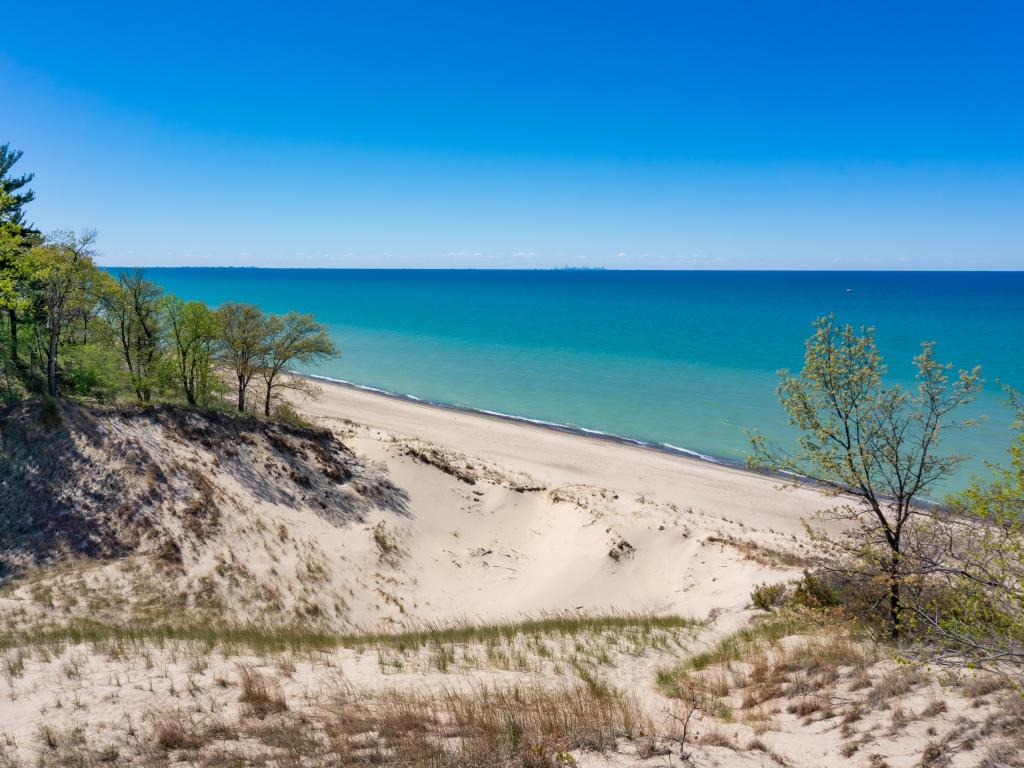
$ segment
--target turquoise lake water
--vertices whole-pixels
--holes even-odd
[[[1010,439],[1010,413],[1001,404],[996,379],[1024,388],[1024,272],[992,273],[506,271],[462,270],[293,270],[221,268],[153,268],[146,275],[178,295],[215,304],[230,300],[255,303],[270,313],[294,310],[312,313],[329,327],[344,355],[309,372],[437,402],[541,420],[679,447],[711,457],[739,461],[747,454],[746,428],[784,436],[789,429],[774,394],[777,368],[799,369],[813,318],[833,311],[842,322],[874,325],[893,380],[912,384],[911,360],[923,340],[936,340],[938,358],[962,368],[980,364],[989,387],[970,412],[988,418],[978,429],[947,434],[943,445],[974,456],[949,487],[958,487],[987,460],[1001,460]]]

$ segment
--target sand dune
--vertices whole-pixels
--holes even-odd
[[[0,760],[62,765],[110,762],[325,765],[344,763],[421,764],[440,738],[460,765],[459,749],[484,750],[486,765],[659,765],[679,754],[678,719],[692,677],[685,660],[752,618],[751,587],[796,576],[808,551],[801,521],[832,501],[809,489],[779,489],[777,481],[742,471],[614,442],[394,399],[340,386],[325,386],[321,400],[297,404],[325,431],[165,407],[145,410],[65,408],[62,428],[49,427],[30,409],[6,414],[0,450],[6,566],[18,577],[0,592],[0,647],[7,689],[0,703]],[[710,666],[697,680],[707,696],[690,749],[703,765],[918,765],[923,754],[955,755],[950,765],[970,765],[971,749],[1011,750],[1019,715],[1001,689],[982,680],[967,686],[908,670],[830,628],[809,625]],[[533,711],[519,748],[509,753],[506,720]],[[496,629],[488,623],[553,616],[552,622]],[[727,701],[740,717],[715,715]],[[419,636],[394,632],[442,626]]]
[[[737,548],[707,539],[756,543],[767,550],[800,555],[804,520],[831,501],[809,489],[780,489],[778,481],[735,469],[597,438],[568,434],[529,424],[409,402],[329,383],[317,402],[299,404],[312,417],[345,430],[345,440],[358,454],[386,465],[394,482],[409,493],[409,520],[382,519],[399,527],[407,546],[402,593],[422,595],[408,611],[418,617],[444,618],[459,615],[488,619],[538,611],[636,609],[704,616],[711,610],[739,610],[745,605],[752,585],[791,569],[769,564],[770,554],[756,561]],[[464,478],[438,470],[439,463],[457,468]],[[431,465],[431,450],[441,459]]]

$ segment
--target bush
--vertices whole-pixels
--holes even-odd
[[[68,346],[61,354],[61,373],[68,391],[103,401],[114,401],[118,394],[127,390],[129,386],[128,378],[122,368],[120,358],[111,347],[99,344],[87,344],[78,346]]]
[[[750,596],[751,601],[755,608],[766,611],[771,611],[783,604],[785,600],[787,589],[787,584],[781,582],[773,584],[760,584],[753,589]]]
[[[291,406],[286,403],[281,403],[275,408],[274,415],[277,420],[288,425],[307,429],[311,428],[315,428],[316,425],[304,417]]]
[[[834,607],[842,604],[842,589],[827,576],[814,574],[806,570],[801,578],[796,584],[793,595],[793,600],[796,604],[811,608]]]

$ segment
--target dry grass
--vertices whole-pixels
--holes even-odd
[[[324,722],[331,746],[344,765],[367,761],[385,765],[422,766],[557,766],[567,761],[568,752],[581,750],[603,752],[615,749],[618,738],[633,739],[649,735],[651,728],[634,699],[612,690],[597,691],[586,685],[555,689],[532,685],[507,688],[481,687],[468,692],[443,691],[438,693],[384,695],[371,701],[353,695],[341,696],[324,710]]]
[[[731,547],[741,554],[743,558],[765,566],[782,569],[794,569],[803,568],[808,565],[808,559],[801,555],[791,552],[768,547],[751,540],[739,539],[730,535],[719,533],[707,538],[707,542]]]
[[[766,744],[759,736],[774,730],[801,729],[813,723],[826,723],[826,731],[836,730],[836,749],[847,759],[860,751],[869,735],[904,733],[910,721],[941,716],[947,705],[935,698],[916,715],[906,700],[930,680],[922,668],[894,664],[891,651],[877,645],[854,624],[821,619],[826,612],[809,613],[787,607],[727,637],[673,669],[659,672],[657,682],[662,694],[681,701],[695,701],[710,720],[701,743],[736,748],[736,733],[719,731],[715,721],[737,723],[753,732],[747,751]],[[948,743],[936,741],[936,748],[927,752],[925,765],[939,765],[954,748]],[[776,763],[781,756],[765,752]],[[883,720],[881,712],[890,710]]]
[[[867,693],[866,704],[884,709],[888,708],[890,702],[910,692],[920,685],[925,681],[925,677],[921,670],[911,667],[897,667],[880,678]]]
[[[634,699],[610,688],[597,691],[583,684],[554,689],[533,684],[508,687],[482,686],[466,690],[358,694],[350,690],[339,691],[311,712],[276,711],[259,720],[245,717],[232,726],[218,717],[180,708],[147,712],[148,728],[133,738],[122,738],[121,749],[92,747],[81,729],[65,732],[44,726],[38,737],[41,753],[38,766],[55,765],[64,768],[90,768],[104,762],[150,765],[185,764],[201,766],[245,765],[306,766],[370,765],[421,768],[472,766],[479,768],[556,768],[575,763],[572,753],[617,751],[623,741],[634,741],[648,757],[669,753]],[[261,684],[249,669],[250,684],[258,689]],[[3,768],[15,768],[17,762],[6,762]]]
[[[156,748],[163,751],[168,751],[184,749],[195,749],[201,746],[208,738],[208,733],[195,718],[179,709],[154,711],[147,713],[150,727],[149,736],[150,743]]]
[[[262,719],[271,714],[275,714],[286,711],[288,707],[283,690],[279,681],[268,677],[250,665],[238,664],[241,692],[239,701],[246,705],[247,712],[251,715]]]

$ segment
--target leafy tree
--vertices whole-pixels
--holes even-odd
[[[1016,434],[1009,450],[1009,462],[1004,465],[989,465],[993,475],[987,480],[976,479],[966,490],[949,498],[948,505],[955,514],[936,518],[921,539],[928,544],[921,553],[925,568],[937,583],[914,608],[914,618],[918,627],[928,638],[938,654],[951,653],[955,662],[960,663],[964,653],[977,663],[996,668],[1015,664],[1018,676],[1024,661],[1024,401],[1018,392],[1007,388],[1010,406],[1016,410]]]
[[[24,207],[34,199],[34,192],[24,188],[34,177],[33,173],[14,177],[10,171],[22,156],[22,151],[10,149],[9,143],[0,147],[0,306],[5,307],[8,315],[11,359],[18,362],[18,302],[12,298],[11,291],[17,280],[17,256],[28,246],[39,244],[38,235],[24,220]]]
[[[16,341],[16,331],[13,326],[15,321],[13,313],[18,305],[23,301],[19,292],[20,272],[18,268],[18,257],[22,250],[23,242],[19,228],[8,222],[0,221],[0,306],[8,310],[9,320],[12,324],[12,339]],[[3,207],[3,200],[6,194],[0,189],[0,207]],[[12,349],[12,355],[16,357],[16,349]]]
[[[218,337],[221,357],[236,377],[238,389],[237,407],[239,412],[245,412],[247,391],[252,379],[259,373],[262,358],[266,351],[267,323],[263,313],[256,305],[231,302],[221,305],[215,312],[218,324]]]
[[[8,357],[13,363],[18,364],[17,335],[17,311],[25,302],[20,290],[21,276],[18,266],[18,258],[22,248],[23,240],[17,227],[8,222],[0,221],[0,307],[5,309],[4,314],[10,327],[6,336],[10,343],[6,343],[0,338],[0,361],[6,390],[9,397],[12,391],[10,374],[8,366]],[[0,189],[0,209],[6,194]]]
[[[24,242],[19,228],[8,222],[0,221],[0,307],[6,309],[11,359],[17,362],[17,314],[19,306],[24,302],[18,291],[20,276],[17,264],[18,255],[22,252]],[[5,194],[0,189],[0,206]]]
[[[267,317],[264,351],[261,358],[259,372],[264,384],[264,415],[269,417],[271,413],[272,395],[275,386],[281,387],[304,388],[303,380],[279,380],[280,373],[293,363],[309,364],[325,358],[337,356],[339,351],[325,329],[312,315],[290,312],[283,316],[271,315]]]
[[[47,392],[53,398],[58,396],[57,363],[63,334],[68,324],[90,303],[92,287],[97,277],[97,271],[92,258],[95,233],[76,234],[72,232],[58,232],[39,245],[32,248],[21,259],[22,268],[34,286],[36,297],[45,315],[46,337],[40,341],[47,363]]]
[[[93,341],[88,343],[73,345],[64,345],[61,354],[61,379],[68,390],[103,401],[113,401],[130,386],[121,357],[114,346],[100,341]]]
[[[920,525],[932,512],[921,500],[966,457],[939,452],[941,431],[967,424],[951,420],[953,412],[972,400],[981,386],[980,370],[962,371],[950,382],[949,367],[934,360],[932,343],[923,343],[921,353],[914,359],[918,384],[915,392],[882,383],[887,369],[876,347],[872,329],[838,325],[832,316],[818,319],[806,344],[804,367],[799,376],[780,370],[779,400],[799,434],[797,447],[789,451],[758,433],[751,435],[753,454],[749,460],[752,467],[786,473],[797,483],[815,482],[824,492],[851,500],[821,515],[842,522],[841,533],[831,536],[817,532],[847,556],[848,575],[879,586],[887,604],[887,624],[893,638],[902,633],[902,590],[907,579],[918,574],[912,551],[920,539]]]
[[[175,378],[190,406],[209,405],[215,388],[214,354],[218,335],[218,318],[204,302],[186,301],[172,295],[166,298],[163,305],[165,324],[169,331]]]
[[[120,273],[116,279],[106,276],[98,293],[108,321],[115,331],[119,349],[127,367],[137,398],[144,403],[150,401],[154,384],[158,380],[159,358],[161,350],[161,304],[162,290],[159,285],[146,279],[140,269]]]
[[[31,229],[24,221],[24,207],[34,199],[34,191],[23,189],[34,179],[34,174],[30,173],[15,177],[10,175],[11,170],[24,153],[19,150],[11,150],[9,144],[2,144],[0,148],[0,221],[10,222],[20,228]]]

